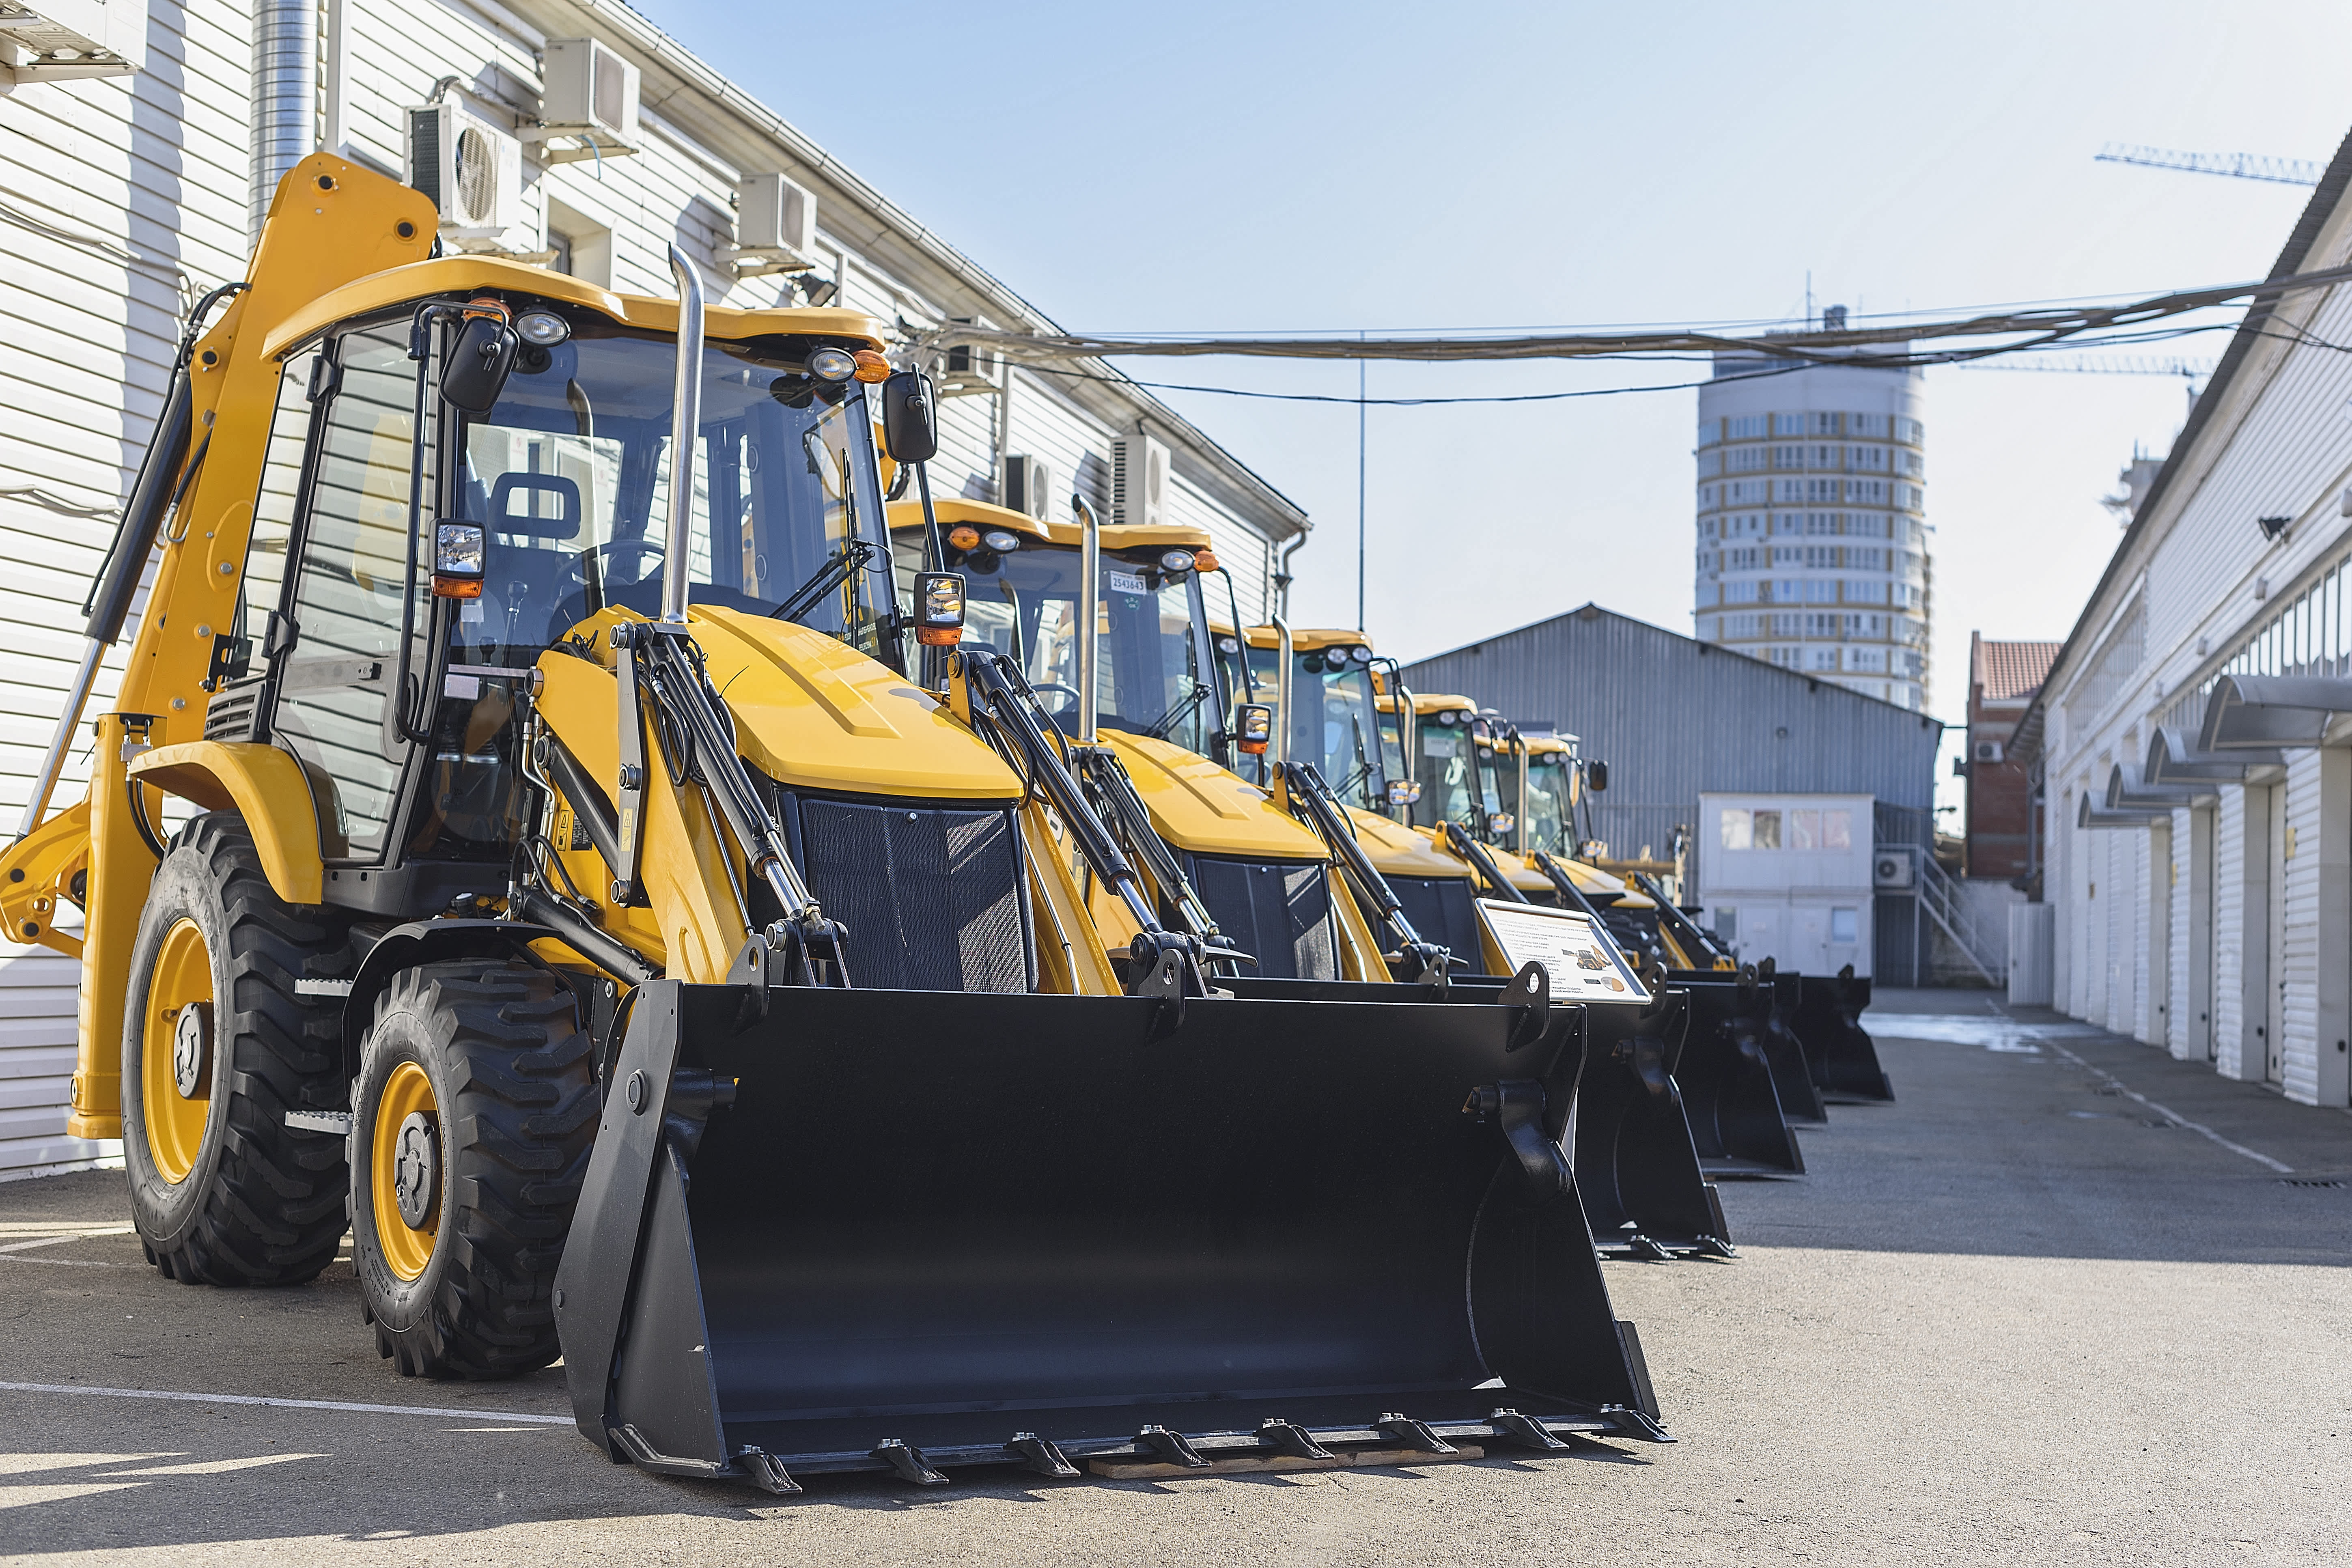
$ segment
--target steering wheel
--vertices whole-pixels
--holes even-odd
[[[1081,700],[1080,693],[1069,686],[1057,682],[1036,682],[1032,684],[1032,689],[1041,696],[1047,692],[1058,692],[1067,696],[1069,707],[1076,708]]]
[[[653,565],[657,567],[666,556],[665,547],[659,542],[643,539],[616,539],[595,545],[593,550],[600,558],[624,552],[633,552],[641,559],[647,556],[654,557]],[[623,582],[615,572],[607,586],[626,587],[640,585],[648,580],[652,568],[641,567],[635,575]],[[571,563],[571,570],[577,575],[585,576],[583,563],[576,556]]]

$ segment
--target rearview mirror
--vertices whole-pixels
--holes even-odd
[[[439,388],[443,401],[467,414],[487,415],[496,403],[511,371],[520,344],[519,335],[500,319],[478,315],[464,322],[447,356]]]
[[[1608,789],[1609,765],[1605,761],[1591,761],[1587,763],[1585,770],[1587,786],[1594,792],[1604,792]]]
[[[882,386],[883,422],[887,455],[897,464],[923,463],[934,458],[939,447],[933,391],[928,377],[919,372],[902,371],[890,374]]]
[[[1262,757],[1267,753],[1273,731],[1273,709],[1265,704],[1242,704],[1235,710],[1235,730],[1239,751],[1245,754]]]

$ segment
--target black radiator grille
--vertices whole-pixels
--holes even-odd
[[[1470,969],[1455,973],[1481,973],[1485,971],[1476,910],[1470,879],[1455,878],[1432,879],[1390,876],[1387,879],[1405,915],[1423,940],[1448,947],[1454,957],[1466,961]]]
[[[226,683],[212,696],[205,712],[204,738],[209,741],[240,742],[253,740],[257,704],[264,681],[258,675]]]
[[[1230,945],[1258,959],[1256,967],[1243,966],[1244,973],[1262,978],[1329,980],[1339,978],[1336,935],[1326,867],[1319,862],[1234,860],[1194,857],[1190,872],[1196,890]]]
[[[797,840],[803,874],[824,912],[847,926],[850,975],[856,985],[878,988],[1023,993],[1032,989],[1033,970],[1017,835],[1011,814],[1000,808],[956,808],[803,798],[797,802]]]

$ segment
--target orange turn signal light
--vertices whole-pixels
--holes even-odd
[[[968,524],[956,526],[949,531],[946,542],[951,548],[967,552],[975,549],[981,542],[981,534],[979,529]]]
[[[926,626],[917,628],[918,645],[930,647],[951,647],[959,644],[963,634],[963,627],[959,626],[935,627]]]
[[[1213,551],[1203,547],[1194,552],[1194,569],[1202,573],[1212,573],[1220,569],[1220,563]]]
[[[868,349],[856,350],[853,356],[856,367],[853,373],[855,379],[864,384],[877,384],[887,380],[892,373],[888,361],[883,353]]]
[[[462,600],[472,600],[480,598],[483,589],[482,578],[476,576],[446,576],[436,574],[433,579],[433,592],[436,597]]]

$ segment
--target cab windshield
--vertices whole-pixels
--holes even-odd
[[[1415,723],[1418,780],[1423,795],[1415,811],[1416,821],[1444,821],[1459,826],[1476,837],[1484,837],[1486,815],[1494,808],[1484,804],[1483,792],[1491,788],[1491,768],[1482,781],[1475,751],[1481,742],[1466,721],[1445,723],[1446,713],[1422,716]]]
[[[1205,755],[1214,744],[1221,719],[1214,671],[1203,635],[1197,573],[1169,573],[1157,562],[1105,552],[1100,559],[1100,598],[1097,608],[1097,727],[1151,736]],[[1054,720],[1070,733],[1076,731],[1078,683],[1076,619],[1081,562],[1077,550],[1027,542],[1013,552],[949,550],[947,568],[966,577],[965,647],[985,646],[1012,656]]]
[[[525,346],[494,409],[457,430],[447,516],[482,522],[488,533],[482,596],[464,603],[453,629],[453,660],[487,665],[523,664],[583,618],[609,605],[656,616],[670,563],[665,551],[675,356],[673,341],[589,327],[554,347]],[[893,601],[868,413],[861,385],[821,383],[805,373],[805,341],[776,339],[705,348],[688,602],[790,618],[879,658]]]
[[[1526,816],[1518,841],[1525,851],[1542,850],[1558,856],[1569,852],[1567,838],[1570,771],[1566,752],[1546,752],[1532,757],[1528,761]]]

